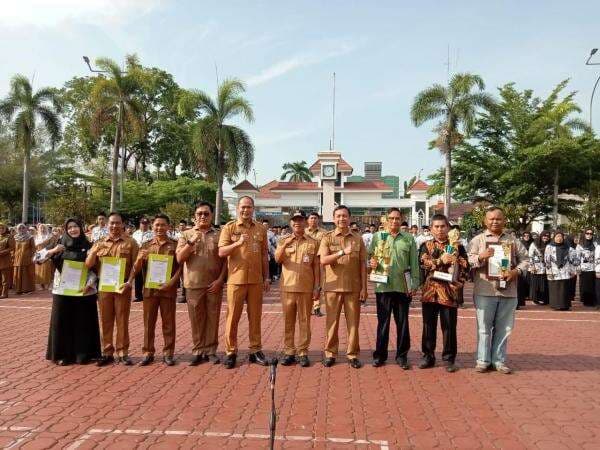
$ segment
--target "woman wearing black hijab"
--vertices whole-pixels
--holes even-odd
[[[525,306],[526,300],[529,296],[530,286],[530,274],[531,273],[527,272],[519,275],[517,285],[517,291],[518,303],[517,308]],[[531,233],[527,231],[522,234],[521,242],[525,247],[528,252],[532,242]]]
[[[595,284],[596,280],[595,273],[595,265],[594,263],[595,255],[594,234],[592,229],[588,227],[580,238],[576,248],[576,253],[581,265],[580,266],[581,271],[579,277],[579,285],[580,299],[584,306],[593,306],[596,304],[595,291]]]
[[[570,284],[572,279],[576,274],[578,262],[575,251],[566,240],[563,231],[557,231],[554,236],[553,240],[545,249],[545,258],[546,271],[549,287],[549,302],[552,309],[556,310],[565,311],[570,309],[572,300],[570,293]]]
[[[74,363],[85,364],[92,360],[100,357],[100,338],[97,309],[96,275],[90,271],[86,281],[82,296],[64,295],[59,288],[56,282],[63,270],[64,260],[84,262],[91,245],[85,236],[83,226],[75,219],[68,219],[64,227],[65,231],[57,246],[49,252],[56,268],[51,317],[46,358],[60,365],[66,365]]]
[[[530,297],[535,304],[542,305],[546,305],[549,303],[548,282],[546,275],[546,271],[544,257],[545,248],[550,241],[550,232],[544,229],[540,234],[536,240],[529,246],[530,268],[531,275],[530,280]]]

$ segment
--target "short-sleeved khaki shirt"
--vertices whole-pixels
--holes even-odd
[[[348,230],[344,235],[341,231],[337,229],[332,231],[325,233],[321,241],[318,254],[321,257],[336,253],[350,245],[352,249],[351,253],[338,258],[336,262],[325,266],[325,279],[323,283],[323,290],[326,292],[360,292],[362,288],[361,271],[361,267],[366,264],[366,249],[361,236]]]
[[[177,262],[175,254],[177,245],[177,242],[169,238],[161,244],[156,237],[155,237],[141,245],[140,250],[146,250],[150,254],[169,255],[173,257],[173,264],[171,273],[167,281],[169,281],[177,271],[179,266]],[[162,297],[175,298],[177,294],[177,283],[173,287],[165,291],[160,291],[157,289],[149,289],[144,286],[143,295],[145,297]],[[142,258],[140,253],[135,261],[136,269],[138,265],[142,265],[145,271],[147,268],[147,258]]]
[[[299,237],[292,235],[292,242],[285,244],[289,237],[279,241],[278,247],[285,246],[282,263],[282,281],[280,287],[283,292],[300,292],[305,293],[312,292],[314,288],[314,274],[315,266],[319,265],[317,256],[318,248],[318,241],[306,235]]]
[[[184,287],[187,289],[197,289],[206,288],[219,277],[224,263],[224,259],[219,257],[218,252],[218,246],[220,231],[213,228],[212,227],[205,232],[200,231],[196,226],[195,228],[184,231],[178,241],[177,250],[179,250],[187,245],[187,241],[191,239],[196,233],[200,233],[200,237],[196,242],[195,247],[188,259],[184,262],[183,271]]]
[[[15,242],[13,238],[8,232],[0,236],[0,269],[11,268],[13,264],[12,261],[12,254],[15,248]]]
[[[126,259],[125,276],[126,281],[137,257],[139,248],[136,242],[133,238],[123,235],[122,235],[114,239],[109,236],[102,238],[93,245],[92,250],[97,249],[96,255],[98,259],[97,268],[100,268],[101,260],[102,257],[117,257]]]
[[[263,225],[253,220],[251,223],[247,224],[240,220],[235,220],[227,223],[221,231],[218,247],[227,246],[239,240],[242,234],[246,235],[245,241],[243,245],[232,252],[227,259],[228,267],[228,284],[242,285],[245,284],[262,284],[264,279],[269,275],[263,273],[263,260],[268,257],[267,230]]]
[[[327,230],[320,228],[315,229],[311,230],[307,227],[305,230],[305,234],[316,240],[319,244],[323,237],[326,232],[327,234]]]

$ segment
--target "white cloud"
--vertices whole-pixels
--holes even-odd
[[[245,81],[250,86],[257,86],[279,77],[299,68],[314,65],[329,59],[351,53],[361,45],[362,41],[344,41],[327,45],[323,45],[323,49],[300,53],[289,58],[277,62],[268,67],[256,75],[247,77]]]
[[[0,17],[0,23],[13,26],[33,25],[38,26],[55,26],[66,21],[75,21],[93,24],[119,24],[125,22],[131,17],[145,14],[152,11],[166,3],[166,0],[41,0],[21,0],[15,1],[3,2]]]

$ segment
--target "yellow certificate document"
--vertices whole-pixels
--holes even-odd
[[[126,260],[124,258],[112,257],[101,257],[101,265],[99,287],[99,292],[120,292],[120,287],[124,284]]]
[[[55,277],[53,293],[60,295],[71,296],[83,296],[83,290],[87,279],[88,271],[83,262],[67,260],[63,261],[62,271]]]
[[[158,289],[164,284],[170,281],[173,263],[173,255],[149,254],[148,257],[145,285],[146,288],[154,289]]]

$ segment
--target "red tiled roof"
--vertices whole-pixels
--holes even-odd
[[[471,212],[477,205],[473,203],[451,203],[450,212],[448,219],[453,222],[454,222],[463,217],[467,213]],[[444,202],[440,199],[433,207],[434,213],[443,213],[444,207]]]
[[[232,190],[236,191],[237,190],[241,190],[245,191],[252,190],[254,191],[259,190],[256,187],[247,180],[243,180],[243,181],[239,183],[239,184],[232,188]]]
[[[257,198],[279,198],[282,197],[278,194],[271,192],[271,189],[279,183],[277,180],[272,180],[272,181],[264,185],[259,188],[259,193],[257,194]]]
[[[393,188],[381,181],[363,181],[359,182],[345,182],[343,190],[380,190],[393,191]]]
[[[274,190],[314,190],[318,189],[318,183],[314,182],[275,182],[276,184],[269,189]]]
[[[338,171],[348,171],[352,172],[353,168],[344,160],[341,157],[340,159],[336,161],[332,160],[332,162],[337,162]],[[310,166],[309,170],[313,173],[320,173],[321,165],[321,160],[318,160]]]
[[[430,186],[425,182],[421,180],[417,180],[409,189],[409,191],[426,191],[428,190]]]

